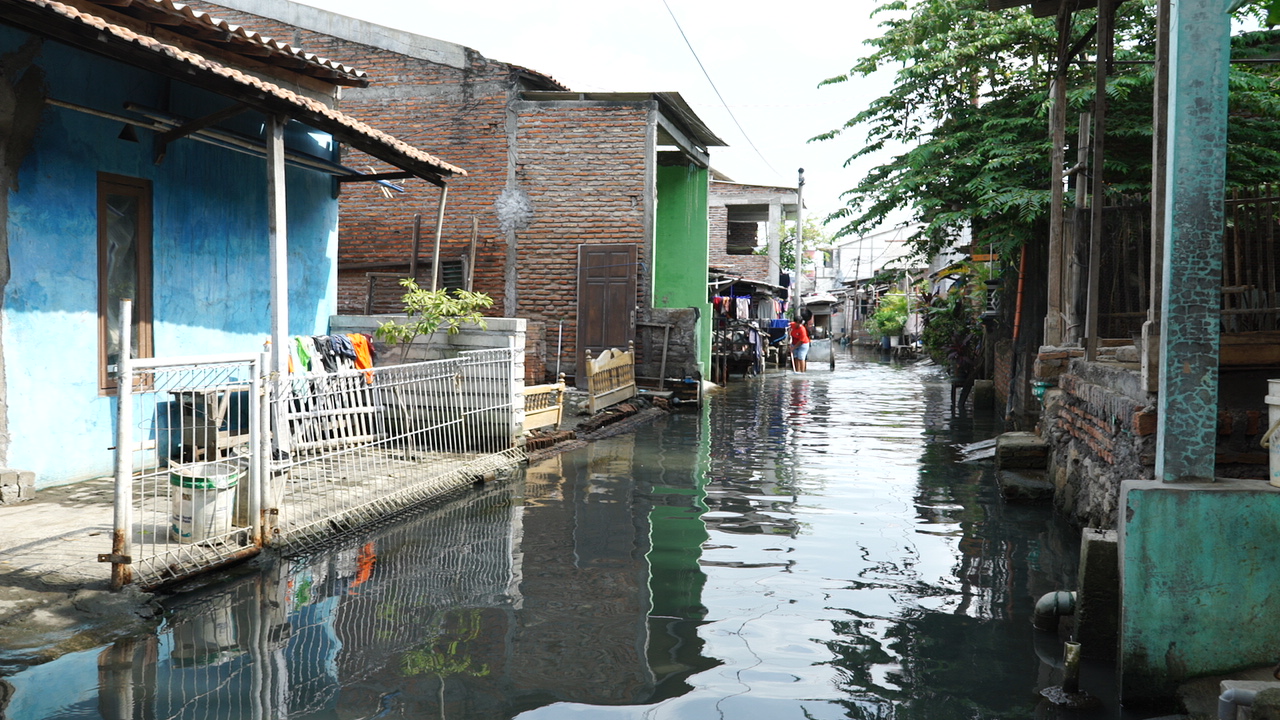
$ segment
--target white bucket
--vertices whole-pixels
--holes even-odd
[[[171,499],[170,538],[179,542],[198,542],[223,535],[231,531],[236,486],[243,473],[241,469],[229,463],[206,462],[172,468],[170,473]]]
[[[1271,485],[1280,487],[1280,436],[1280,429],[1269,434],[1269,480]],[[1280,418],[1280,379],[1270,379],[1268,383],[1268,394],[1265,399],[1268,406],[1268,429],[1275,427]]]

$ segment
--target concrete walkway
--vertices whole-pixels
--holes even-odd
[[[38,663],[73,650],[109,641],[114,636],[153,624],[159,612],[151,596],[131,588],[119,593],[109,593],[110,564],[96,562],[99,553],[110,553],[113,485],[109,477],[40,491],[33,501],[0,507],[0,665]]]

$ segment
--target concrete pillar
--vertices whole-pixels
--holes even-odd
[[[1225,179],[1230,17],[1226,0],[1181,0],[1173,5],[1171,14],[1165,232],[1160,347],[1160,409],[1157,435],[1156,478],[1165,482],[1212,480],[1215,460],[1223,204]]]
[[[780,241],[783,218],[783,208],[780,201],[776,200],[770,203],[766,231],[767,250],[769,259],[768,282],[776,287],[780,281]]]

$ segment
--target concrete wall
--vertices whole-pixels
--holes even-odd
[[[694,377],[699,370],[699,334],[698,311],[693,308],[652,308],[641,311],[637,333],[635,374],[637,378],[649,379]],[[663,375],[663,353],[664,337],[666,341],[666,352],[665,375]],[[669,332],[659,325],[671,325]]]
[[[657,175],[657,192],[658,202],[654,244],[653,303],[654,308],[694,308],[698,309],[697,332],[698,343],[697,356],[703,378],[710,370],[712,317],[707,295],[708,171],[691,164],[659,167]]]
[[[1276,638],[1280,633],[1280,594],[1275,593],[1277,569],[1280,565],[1280,545],[1277,541],[1277,519],[1280,515],[1280,489],[1255,480],[1222,480],[1211,484],[1140,481],[1124,482],[1120,534],[1123,609],[1121,617],[1120,669],[1122,697],[1126,703],[1169,696],[1179,683],[1193,675],[1223,674],[1237,669],[1276,662]]]
[[[37,488],[110,473],[112,466],[114,399],[98,393],[98,328],[97,173],[104,172],[151,180],[153,188],[154,347],[157,355],[257,351],[270,333],[265,161],[185,139],[171,144],[163,164],[154,165],[150,131],[138,130],[139,142],[120,140],[121,123],[39,103],[27,109],[39,114],[38,132],[18,168],[17,181],[8,194],[7,233],[12,275],[4,289],[3,336],[11,445],[0,464],[35,471]],[[321,334],[335,308],[336,286],[333,266],[337,245],[337,209],[328,175],[290,168],[287,173],[291,334]],[[33,62],[44,74],[44,90],[51,98],[115,112],[130,101],[194,118],[225,106],[226,101],[201,90],[45,40]],[[288,133],[289,146],[324,156],[327,147],[297,126]],[[12,52],[28,38],[24,33],[0,26],[0,55]],[[260,128],[261,118],[248,113],[234,124],[241,130]]]

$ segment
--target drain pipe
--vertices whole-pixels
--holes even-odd
[[[1220,695],[1218,701],[1218,720],[1237,720],[1237,706],[1251,707],[1255,701],[1256,691],[1237,688],[1229,688]]]
[[[1033,624],[1036,629],[1046,632],[1056,631],[1059,617],[1074,614],[1077,593],[1068,591],[1056,591],[1045,594],[1036,602],[1033,619]]]

